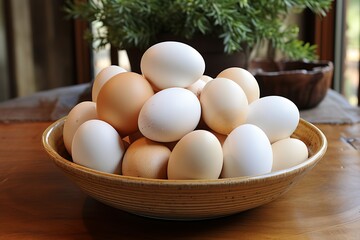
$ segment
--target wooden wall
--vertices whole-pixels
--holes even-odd
[[[8,66],[7,54],[6,43],[6,29],[5,18],[4,14],[1,14],[2,13],[4,12],[4,6],[3,1],[0,1],[0,97],[0,101],[5,100],[11,97],[9,82],[8,80],[9,78],[8,73],[9,75]]]
[[[65,18],[65,13],[63,10],[65,0],[0,0],[3,7],[1,14],[6,23],[0,26],[0,31],[6,32],[6,43],[0,43],[1,47],[6,46],[7,52],[7,63],[8,77],[1,76],[0,81],[0,86],[7,85],[12,87],[6,92],[13,92],[13,94],[6,94],[1,92],[0,101],[6,98],[24,96],[29,95],[37,91],[76,84],[82,82],[91,81],[90,59],[89,54],[90,50],[88,45],[82,40],[82,29],[77,28],[77,23],[73,20]],[[78,56],[80,53],[76,51],[79,47],[83,48],[82,56]]]

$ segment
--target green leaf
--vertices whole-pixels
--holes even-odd
[[[215,36],[223,40],[224,52],[231,53],[242,50],[244,46],[251,49],[264,40],[270,41],[273,47],[280,50],[289,58],[304,58],[309,59],[314,58],[315,47],[298,40],[298,28],[293,26],[284,26],[284,20],[289,13],[295,9],[299,12],[306,8],[320,15],[325,15],[331,6],[332,0],[258,0],[254,1],[242,0],[224,0],[220,1],[212,0],[146,0],[90,0],[83,2],[72,1],[68,0],[64,6],[64,10],[70,18],[81,19],[91,22],[99,22],[99,28],[94,32],[87,32],[85,37],[90,41],[95,42],[93,47],[100,48],[109,43],[120,49],[126,49],[134,47],[141,48],[146,48],[150,46],[159,34],[165,33],[187,38],[191,38],[199,34]]]

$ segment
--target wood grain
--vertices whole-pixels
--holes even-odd
[[[49,126],[49,122],[36,122],[32,123],[22,123],[0,124],[0,239],[162,239],[301,239],[360,239],[360,152],[344,141],[342,137],[360,137],[360,124],[352,125],[318,125],[328,138],[328,149],[324,157],[311,172],[287,193],[275,201],[260,207],[228,217],[213,220],[184,222],[180,221],[165,221],[139,217],[105,205],[85,195],[54,165],[43,149],[41,143],[42,132]]]

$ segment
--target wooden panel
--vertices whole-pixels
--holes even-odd
[[[301,30],[302,39],[306,42],[317,45],[317,53],[319,60],[325,60],[334,62],[335,44],[335,2],[333,2],[331,7],[326,16],[322,17],[318,15],[316,15],[308,9],[304,11],[303,16],[303,27]]]
[[[11,89],[6,92],[11,97],[23,96],[29,95],[37,91],[91,81],[91,76],[92,70],[89,44],[83,38],[83,32],[88,27],[86,22],[80,22],[65,18],[66,13],[63,9],[66,0],[55,0],[51,1],[45,0],[2,0],[4,4],[4,8],[6,32],[6,45],[8,54],[6,61],[8,68],[8,81]]]
[[[31,0],[30,11],[31,9],[31,23],[33,35],[32,40],[32,46],[34,50],[34,56],[33,60],[36,67],[36,86],[38,90],[48,89],[68,85],[76,84],[75,73],[75,65],[72,21],[65,19],[65,14],[62,8],[65,1],[63,0],[54,0],[50,1],[44,0]]]
[[[317,16],[315,17],[314,42],[317,46],[317,53],[319,57],[319,59],[324,60],[334,61],[334,57],[335,35],[335,2],[333,2],[330,11],[328,12],[326,17]]]
[[[7,60],[8,80],[9,87],[8,92],[8,98],[12,98],[16,96],[16,80],[15,82],[16,77],[15,72],[14,43],[14,30],[12,24],[11,14],[12,10],[11,4],[11,0],[3,0],[3,7],[4,7],[3,11],[4,15],[6,40],[6,44],[7,50],[6,54],[7,58],[5,61]]]
[[[89,30],[89,25],[87,22],[80,20],[74,20],[75,45],[76,68],[77,70],[76,75],[76,79],[77,83],[82,83],[91,81],[93,77],[92,75],[91,62],[91,58],[90,47],[88,42],[84,40],[84,33],[88,28]]]
[[[11,6],[12,23],[14,38],[13,36],[14,46],[14,57],[15,61],[14,63],[16,79],[17,92],[17,96],[25,96],[30,94],[36,91],[35,74],[34,70],[35,68],[33,58],[34,57],[32,45],[32,31],[30,10],[30,4],[28,1],[18,0],[11,1],[12,7]]]
[[[10,97],[9,74],[8,70],[7,53],[7,48],[6,29],[5,14],[5,10],[4,1],[0,0],[0,101],[6,100]]]

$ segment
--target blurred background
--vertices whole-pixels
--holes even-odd
[[[66,0],[0,0],[0,102],[19,97],[28,96],[36,92],[61,87],[91,82],[101,69],[112,64],[118,64],[126,69],[131,70],[125,51],[113,51],[109,45],[98,51],[93,50],[92,46],[83,39],[83,33],[87,28],[96,29],[97,23],[88,24],[79,20],[67,19],[63,10]],[[318,46],[319,60],[331,60],[334,64],[334,74],[332,88],[344,95],[351,105],[359,105],[359,62],[360,29],[359,25],[360,5],[360,0],[335,0],[332,8],[325,18],[320,18],[307,11],[293,18],[300,26],[300,39]]]

